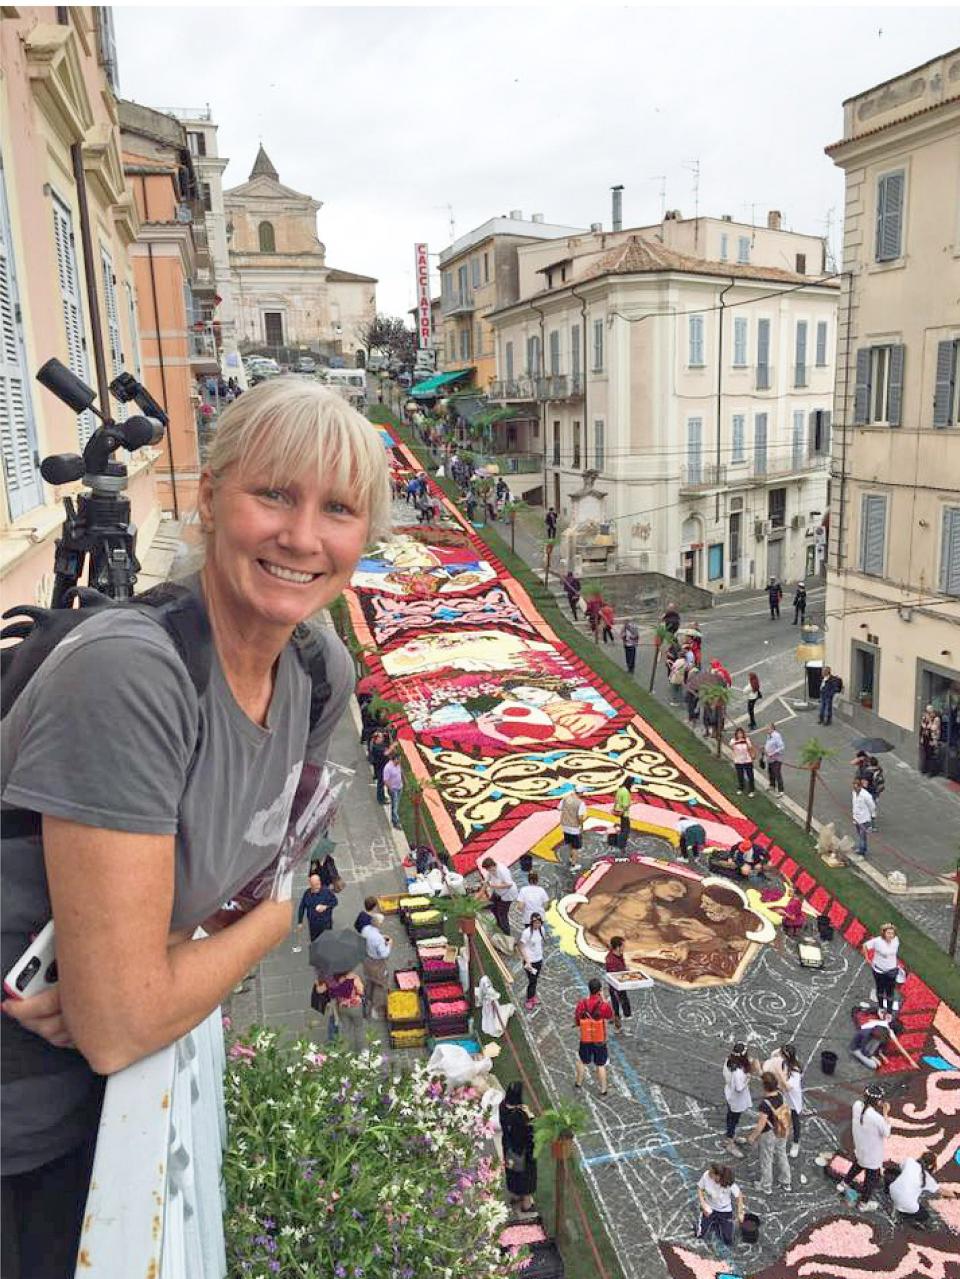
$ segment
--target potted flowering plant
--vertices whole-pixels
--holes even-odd
[[[475,934],[477,925],[477,917],[487,909],[487,903],[479,898],[470,896],[453,896],[435,900],[433,904],[443,914],[446,919],[456,921],[462,933],[467,936]]]
[[[419,1063],[407,1071],[389,1070],[375,1047],[355,1055],[337,1043],[321,1052],[308,1039],[286,1044],[276,1032],[256,1028],[230,1047],[224,1087],[230,1137],[223,1168],[227,1199],[225,1225],[229,1274],[251,1279],[271,1279],[275,1276],[321,1275],[339,1279],[373,1279],[384,1275],[413,1276],[429,1272],[455,1279],[493,1279],[504,1272],[498,1237],[508,1212],[499,1195],[499,1169],[482,1151],[491,1129],[472,1088],[447,1090]]]
[[[555,1106],[545,1109],[534,1121],[534,1153],[537,1158],[548,1144],[554,1156],[559,1161],[567,1159],[572,1151],[573,1138],[585,1129],[588,1117],[585,1108],[578,1104],[562,1101]]]

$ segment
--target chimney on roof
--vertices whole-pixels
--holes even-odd
[[[732,215],[728,214],[723,214],[720,219],[725,222],[732,222]]]
[[[540,224],[544,223],[544,214],[540,212],[531,214],[531,222]]]
[[[622,230],[622,193],[624,188],[622,183],[611,187],[612,195],[612,228],[613,232],[618,232]]]
[[[522,211],[518,209],[514,209],[510,211],[510,220],[515,220],[522,221],[523,218]]]
[[[781,229],[782,215],[779,210],[769,210],[767,217],[767,228],[771,230],[778,231]]]
[[[602,222],[595,222],[590,224],[590,231],[593,233],[598,233],[602,232]]]
[[[675,209],[673,210],[667,210],[664,216],[664,220],[682,220],[681,210]]]

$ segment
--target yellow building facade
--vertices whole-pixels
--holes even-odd
[[[138,216],[122,168],[115,94],[116,57],[109,9],[78,7],[0,8],[0,373],[0,433],[3,461],[3,492],[0,507],[0,576],[4,606],[24,602],[49,603],[55,540],[63,520],[62,497],[77,485],[50,486],[40,477],[40,459],[51,453],[79,453],[96,425],[89,410],[79,416],[34,381],[37,368],[54,355],[90,386],[96,386],[96,309],[108,381],[125,368],[135,372],[139,362],[136,283],[130,252],[138,233]],[[127,461],[132,518],[140,530],[137,548],[141,557],[155,533],[161,515],[155,484],[156,449],[144,449]],[[85,190],[90,237],[82,235],[81,203]]]

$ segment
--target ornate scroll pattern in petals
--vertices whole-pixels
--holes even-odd
[[[477,827],[486,827],[524,801],[557,802],[574,782],[588,794],[608,794],[633,778],[642,778],[641,789],[661,798],[682,803],[693,802],[705,807],[713,807],[661,753],[650,748],[634,723],[630,723],[595,748],[570,748],[510,755],[500,758],[482,756],[477,758],[453,749],[433,750],[420,746],[440,795],[464,836]]]
[[[497,586],[476,597],[415,598],[375,595],[369,598],[369,619],[376,643],[380,646],[409,631],[419,633],[437,627],[496,627],[507,625],[534,637],[537,633],[501,586]]]

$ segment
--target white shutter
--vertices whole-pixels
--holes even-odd
[[[687,441],[688,483],[700,483],[702,479],[702,417],[697,417],[687,418]]]
[[[860,567],[863,572],[872,575],[882,576],[884,569],[886,512],[887,500],[884,495],[863,495],[861,511]]]
[[[55,195],[52,202],[58,274],[67,344],[68,365],[72,372],[86,383],[89,379],[86,344],[77,255],[72,230],[72,216],[69,209]],[[88,409],[77,417],[79,443],[82,450],[94,429],[94,416]]]
[[[960,507],[948,507],[943,510],[943,520],[940,575],[940,591],[946,595],[960,596]]]
[[[746,317],[734,317],[734,357],[733,362],[735,367],[744,367],[747,363],[748,321]]]
[[[22,333],[12,239],[3,169],[0,165],[0,443],[10,519],[15,519],[43,503],[43,491],[39,473],[39,458],[29,379]]]
[[[702,315],[689,316],[688,325],[688,364],[692,367],[698,367],[704,365],[704,323]]]
[[[824,367],[827,363],[827,348],[828,326],[827,321],[818,321],[816,331],[816,348],[815,361],[817,367]]]
[[[737,414],[732,417],[732,452],[731,461],[735,463],[744,460],[745,440],[745,415]]]
[[[126,280],[125,287],[127,298],[129,335],[132,351],[132,360],[133,374],[137,380],[141,380],[141,362],[139,346],[139,336],[136,307],[133,288],[130,282]]]
[[[101,246],[101,266],[108,337],[112,371],[112,377],[116,378],[123,370],[123,355],[121,345],[116,283],[111,258],[107,251]],[[117,403],[113,406],[112,414],[118,420],[124,420],[127,410],[125,404]]]

